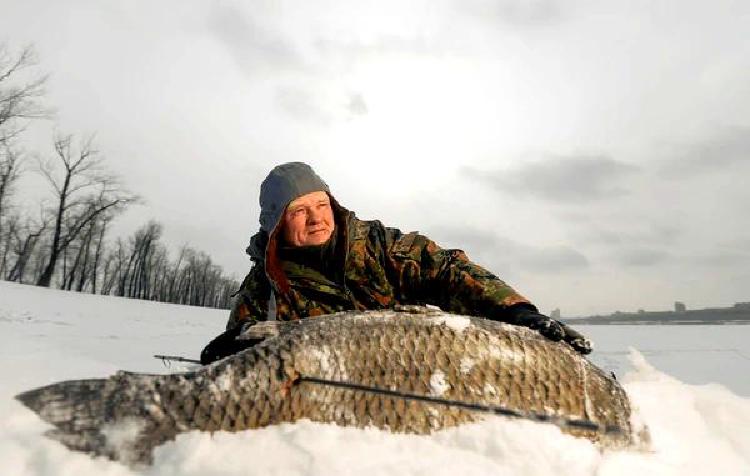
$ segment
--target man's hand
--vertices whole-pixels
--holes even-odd
[[[213,339],[202,351],[200,355],[200,360],[202,365],[206,365],[237,353],[262,341],[264,338],[254,339],[247,339],[241,340],[236,338],[247,328],[241,324],[226,331]]]
[[[565,338],[565,332],[562,326],[559,322],[541,314],[537,313],[533,316],[533,320],[528,327],[533,330],[537,331],[545,337],[556,342]]]
[[[508,317],[507,322],[528,327],[539,332],[543,336],[551,340],[556,341],[562,340],[578,352],[585,355],[591,353],[593,346],[591,342],[581,334],[570,327],[560,322],[538,312],[534,306],[526,304],[519,304],[508,309]]]
[[[593,349],[593,343],[577,331],[562,323],[559,323],[565,334],[563,340],[576,350],[578,352],[585,355],[591,353]]]

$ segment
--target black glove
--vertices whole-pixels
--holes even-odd
[[[578,352],[585,355],[591,353],[593,349],[593,343],[585,337],[582,334],[563,323],[559,323],[565,333],[564,340],[567,343]]]
[[[545,337],[553,341],[558,341],[562,340],[571,346],[573,349],[582,354],[589,354],[592,350],[592,343],[581,334],[564,324],[538,312],[534,306],[529,304],[518,304],[508,308],[504,320],[509,323],[524,326],[537,331]]]
[[[237,340],[236,338],[241,334],[245,327],[242,324],[228,330],[214,338],[202,351],[200,355],[200,361],[202,365],[206,365],[234,354],[253,346],[262,341],[263,339],[257,339]]]

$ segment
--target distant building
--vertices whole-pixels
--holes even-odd
[[[684,303],[679,301],[676,301],[674,304],[674,308],[675,312],[679,313],[683,313],[686,312],[686,307]]]
[[[553,319],[560,319],[561,315],[561,312],[559,308],[555,308],[557,309],[552,310],[550,314],[550,317]]]

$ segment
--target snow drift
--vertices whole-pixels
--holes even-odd
[[[158,475],[305,474],[473,474],[506,473],[526,475],[713,474],[750,474],[750,399],[741,397],[725,386],[714,383],[690,385],[652,367],[636,349],[631,354],[631,370],[621,379],[637,410],[636,417],[650,425],[652,452],[598,451],[590,442],[565,435],[555,426],[495,417],[428,436],[402,435],[303,422],[234,434],[190,432],[156,449],[154,464],[142,473]],[[119,464],[70,451],[42,435],[49,427],[12,398],[17,392],[64,379],[102,377],[121,369],[144,372],[166,372],[186,369],[175,365],[168,369],[150,356],[157,353],[195,356],[207,340],[222,331],[227,312],[66,292],[0,282],[0,355],[4,373],[0,396],[0,416],[5,423],[0,433],[0,458],[3,475],[130,475],[133,471]],[[619,346],[628,343],[634,331],[627,327],[606,329],[615,336]],[[750,326],[733,326],[732,334],[750,342]],[[734,341],[727,345],[745,357],[747,349],[737,349]],[[608,352],[600,343],[595,352]],[[745,376],[734,374],[739,382]]]

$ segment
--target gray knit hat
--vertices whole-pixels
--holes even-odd
[[[260,203],[261,211],[259,221],[262,229],[270,235],[282,216],[287,205],[296,198],[312,192],[323,191],[330,193],[328,186],[314,171],[310,166],[302,162],[289,162],[275,167],[262,182],[260,192]]]

